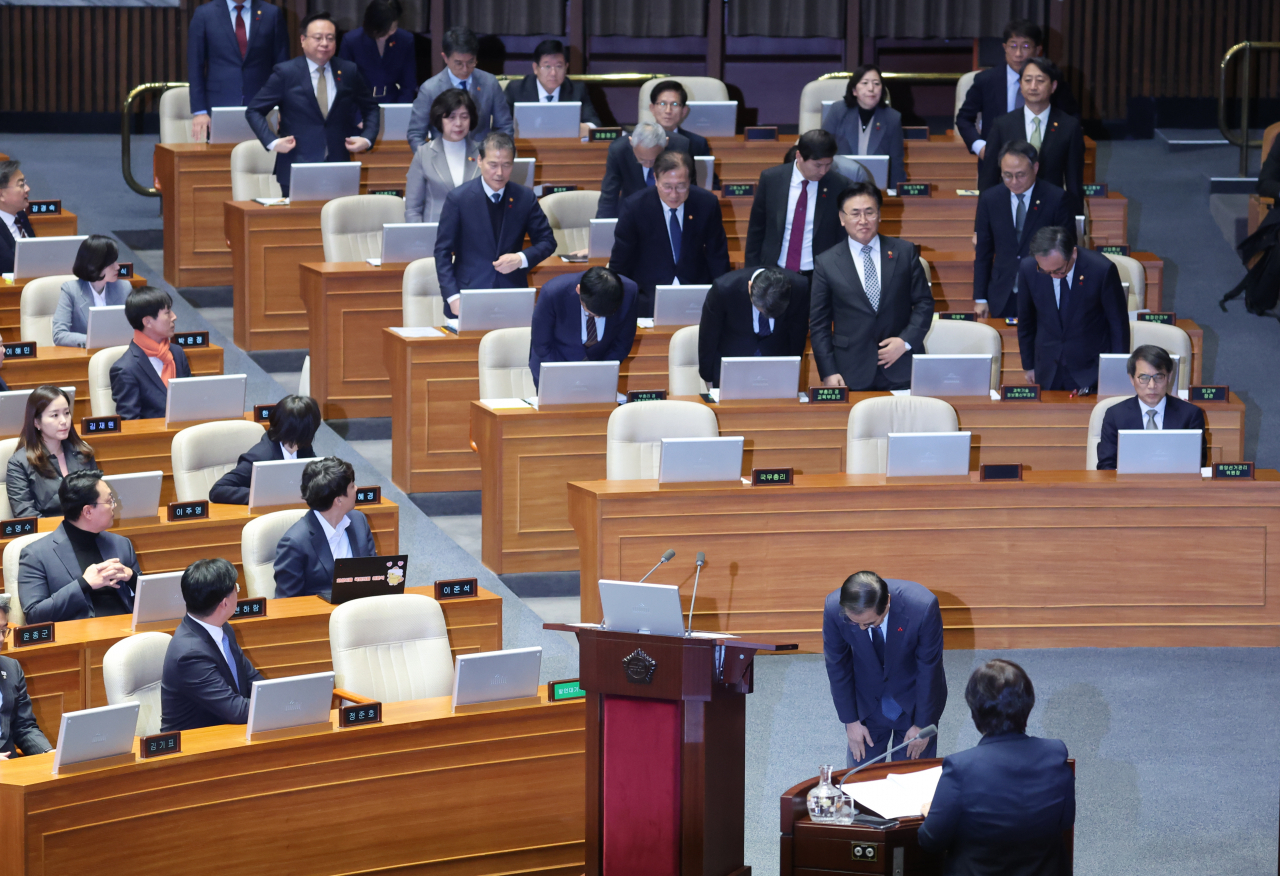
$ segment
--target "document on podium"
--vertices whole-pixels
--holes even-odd
[[[892,774],[883,779],[863,782],[852,782],[843,786],[844,792],[850,795],[859,809],[869,810],[883,818],[894,819],[921,815],[922,805],[931,801],[943,768],[939,766],[931,769],[907,773]]]

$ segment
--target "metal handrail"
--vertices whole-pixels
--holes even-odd
[[[1220,63],[1218,90],[1218,121],[1220,132],[1232,144],[1240,147],[1240,177],[1246,177],[1248,172],[1248,148],[1262,146],[1262,140],[1248,140],[1250,87],[1252,72],[1250,64],[1252,50],[1280,50],[1280,42],[1256,42],[1246,41],[1230,47],[1224,54]],[[1241,127],[1239,133],[1228,129],[1226,118],[1226,82],[1228,64],[1237,52],[1243,52],[1241,95]]]
[[[132,190],[144,196],[157,197],[161,194],[157,188],[144,186],[136,180],[132,173],[131,162],[131,144],[130,115],[132,104],[138,96],[153,91],[161,92],[176,87],[188,87],[188,82],[161,82],[159,83],[147,83],[137,86],[131,90],[124,100],[121,113],[122,153],[122,170],[125,181]]]

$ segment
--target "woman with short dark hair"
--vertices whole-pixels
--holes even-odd
[[[833,103],[821,127],[836,136],[840,155],[889,155],[888,188],[894,188],[900,183],[906,181],[904,138],[901,113],[888,106],[881,70],[875,64],[862,65],[852,73],[843,101]]]
[[[423,144],[415,154],[407,174],[405,202],[407,222],[437,222],[448,194],[456,187],[479,175],[479,148],[470,136],[478,124],[478,110],[468,91],[450,88],[444,91],[431,103],[431,129],[440,131],[442,136]]]
[[[290,394],[277,402],[270,413],[268,429],[255,445],[239,456],[236,466],[220,478],[210,489],[209,498],[213,503],[247,505],[254,462],[293,459],[308,459],[316,456],[311,446],[321,422],[320,410],[313,397]]]
[[[67,393],[58,386],[43,385],[28,394],[22,430],[16,450],[7,463],[6,490],[11,508],[11,517],[58,516],[62,514],[59,498],[59,489],[65,476],[73,472],[97,469],[93,449],[79,437],[75,429],[71,400]]]
[[[80,245],[73,267],[73,273],[77,279],[64,282],[61,287],[59,300],[53,318],[53,339],[55,346],[86,347],[89,308],[96,306],[118,306],[124,304],[130,291],[130,282],[119,279],[119,253],[115,241],[108,237],[94,234],[87,237]]]

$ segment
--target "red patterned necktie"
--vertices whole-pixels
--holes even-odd
[[[238,45],[242,58],[246,57],[248,48],[247,31],[243,16],[244,4],[237,4],[235,8],[236,17],[235,28],[236,37]]]
[[[801,267],[802,248],[806,222],[807,208],[807,192],[808,182],[803,180],[793,216],[785,263],[785,269],[792,271],[800,271]]]

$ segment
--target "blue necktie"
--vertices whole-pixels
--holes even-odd
[[[903,712],[902,708],[893,697],[886,693],[881,699],[881,710],[883,715],[891,721],[895,721]],[[885,641],[879,626],[873,626],[870,631],[874,650],[883,669],[885,661]]]
[[[233,677],[235,690],[239,693],[239,681],[237,668],[230,642],[230,637],[224,633],[222,640],[222,649]]]
[[[754,355],[759,356],[763,355],[761,348],[764,339],[769,337],[772,333],[769,318],[759,313],[757,316],[758,323],[757,338],[757,348]],[[883,657],[881,661],[883,664]]]
[[[501,193],[494,193],[491,197],[493,203],[496,204],[500,203]]]
[[[546,103],[547,102],[554,102],[555,98],[553,94],[548,94],[545,98]]]
[[[647,167],[643,169],[642,167],[646,186],[656,186],[656,181],[651,168]]]
[[[681,247],[681,227],[677,217],[677,212],[678,208],[669,208],[670,212],[669,225],[669,231],[674,262],[678,265],[680,259]]]
[[[468,87],[469,79],[467,80],[462,80],[460,83],[459,88],[464,91],[469,91]]]

